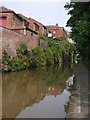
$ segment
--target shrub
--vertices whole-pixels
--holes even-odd
[[[47,65],[52,64],[54,63],[54,59],[53,52],[50,48],[46,48],[44,49],[46,60],[46,64],[49,64]]]
[[[10,71],[10,66],[9,65],[11,58],[9,54],[8,54],[6,50],[5,49],[2,53],[2,70],[5,71]]]
[[[61,61],[61,50],[59,46],[54,46],[56,47],[51,47],[51,48],[53,52],[54,59],[54,63],[57,64],[61,63],[62,59]]]
[[[2,63],[7,62],[8,63],[9,62],[11,58],[9,54],[8,54],[6,50],[5,49],[2,53]]]
[[[38,66],[45,65],[46,64],[46,60],[44,50],[45,49],[39,47],[37,48],[32,49],[32,55],[31,60],[32,62],[31,61],[32,66]]]
[[[5,71],[18,71],[22,69],[25,69],[27,67],[38,67],[38,66],[54,64],[54,63],[57,64],[61,63],[63,61],[68,62],[66,61],[70,61],[73,55],[71,54],[74,52],[75,48],[75,46],[71,44],[64,38],[62,38],[62,40],[60,44],[56,42],[53,42],[51,37],[51,40],[49,37],[49,40],[46,36],[42,36],[40,37],[44,39],[44,40],[48,42],[49,46],[50,47],[43,47],[45,48],[38,47],[31,50],[33,51],[28,51],[27,46],[23,44],[21,44],[19,48],[15,51],[17,51],[17,55],[14,59],[14,57],[10,57],[10,55],[4,50],[2,54],[2,61],[3,65],[2,69]]]
[[[23,55],[27,54],[28,50],[27,51],[27,46],[25,44],[21,44],[19,48],[16,50],[18,55],[21,54],[25,54]]]
[[[19,71],[19,70],[27,68],[26,67],[26,63],[21,59],[12,58],[10,61],[10,64],[9,65],[11,66],[11,70],[14,71]]]

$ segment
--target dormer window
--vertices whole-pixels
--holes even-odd
[[[34,29],[35,31],[39,31],[39,27],[35,22],[34,24]]]
[[[25,26],[25,21],[24,22],[23,20],[22,25]]]
[[[22,23],[23,26],[26,26],[26,21],[23,20]]]
[[[43,25],[43,34],[47,35],[45,34],[47,34],[47,30]]]
[[[28,22],[23,20],[22,23],[22,25],[28,27]]]

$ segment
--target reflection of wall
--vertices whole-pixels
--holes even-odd
[[[42,87],[44,83],[41,83],[43,82],[37,84],[37,81],[33,82],[33,78],[30,78],[29,80],[29,73],[28,76],[24,77],[26,74],[24,74],[23,79],[21,76],[21,79],[20,79],[16,77],[17,80],[15,80],[15,78],[10,77],[10,76],[7,75],[7,81],[4,81],[3,88],[3,116],[6,117],[15,117],[21,110],[27,106],[31,106],[31,105],[40,101],[42,96],[41,95],[42,91],[44,95],[46,92],[46,88],[47,88],[45,85],[43,89]],[[10,78],[12,78],[12,79],[10,79]],[[3,78],[4,80],[4,77]]]
[[[19,72],[3,73],[2,77],[3,87],[2,85],[3,91],[3,116],[5,117],[9,117],[9,118],[13,117],[13,118],[23,109],[27,106],[32,106],[33,104],[38,102],[42,100],[46,94],[50,95],[54,95],[55,96],[61,93],[63,90],[65,86],[65,82],[68,78],[70,75],[68,74],[71,74],[71,70],[69,69],[62,70],[62,68],[55,67],[51,66],[52,67],[48,66],[50,67],[44,67],[32,70],[21,71]],[[48,90],[49,86],[52,88],[54,88],[54,91],[53,89],[50,91]]]

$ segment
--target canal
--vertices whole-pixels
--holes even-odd
[[[65,118],[67,115],[66,111],[66,107],[70,99],[71,94],[70,90],[68,90],[68,81],[69,79],[73,79],[74,73],[74,68],[69,66],[44,66],[44,67],[32,69],[30,69],[22,71],[5,73],[2,74],[2,93],[3,91],[2,98],[3,101],[2,106],[2,110],[3,118]],[[72,85],[72,80],[71,83]]]

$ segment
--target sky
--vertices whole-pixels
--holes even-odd
[[[66,30],[70,31],[70,28],[68,27],[66,27],[67,20],[71,17],[68,15],[67,16],[68,11],[66,9],[65,11],[64,4],[65,6],[66,2],[70,2],[70,0],[0,0],[1,1],[0,4],[1,2],[0,6],[2,5],[8,8],[9,9],[11,9],[17,13],[20,13],[28,17],[34,18],[36,20],[40,22],[45,25],[56,25],[58,22],[58,24],[60,27],[64,27]]]

